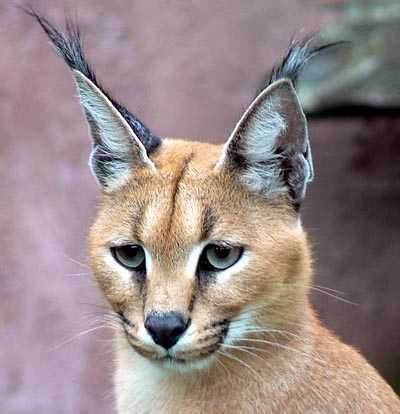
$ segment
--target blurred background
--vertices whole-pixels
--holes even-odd
[[[323,321],[344,341],[353,345],[399,390],[400,370],[400,136],[398,67],[394,66],[400,31],[396,2],[362,0],[362,8],[350,1],[286,0],[157,1],[83,0],[68,4],[76,6],[89,60],[106,88],[160,136],[173,136],[224,143],[269,68],[281,58],[294,34],[307,34],[328,26],[324,41],[341,40],[348,35],[352,43],[314,61],[305,76],[301,95],[310,114],[309,128],[316,173],[303,209],[303,221],[315,249],[315,289],[311,297]],[[105,312],[87,267],[86,233],[94,217],[99,191],[87,165],[90,147],[86,126],[69,70],[50,48],[38,24],[4,0],[0,4],[0,244],[0,412],[6,414],[102,414],[114,412],[112,400],[112,335],[93,320]],[[65,1],[43,0],[31,2],[62,26]],[[377,4],[396,8],[386,14]],[[393,26],[393,32],[380,35]]]

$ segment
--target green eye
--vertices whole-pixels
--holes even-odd
[[[243,249],[239,247],[231,247],[215,245],[207,245],[204,251],[204,257],[206,264],[214,270],[224,270],[228,268],[237,262],[240,258],[242,254]]]
[[[138,270],[144,266],[145,262],[145,253],[143,248],[139,245],[123,245],[125,246],[114,247],[112,250],[114,257],[121,265],[130,269]]]

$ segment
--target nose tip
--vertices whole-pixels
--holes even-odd
[[[150,313],[147,317],[144,325],[156,344],[161,346],[168,350],[177,343],[182,334],[183,334],[188,326],[188,321],[186,321],[182,314],[175,312],[170,312],[165,314]]]

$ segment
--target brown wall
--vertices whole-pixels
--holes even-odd
[[[79,336],[81,332],[94,327],[90,322],[104,311],[87,269],[85,235],[94,214],[98,191],[87,165],[90,144],[70,74],[48,45],[42,33],[33,21],[4,1],[0,5],[0,172],[1,176],[0,223],[0,412],[7,414],[75,414],[112,412],[110,371],[112,363],[110,333],[99,331]],[[302,29],[307,33],[323,26],[327,18],[312,0],[191,1],[129,1],[83,0],[76,3],[89,57],[104,85],[161,136],[180,136],[219,142],[226,140],[240,114],[252,96],[262,75],[281,55],[293,34]],[[311,121],[310,131],[316,170],[316,182],[310,186],[303,219],[315,247],[316,283],[345,292],[345,299],[358,303],[354,306],[316,292],[312,295],[323,320],[345,340],[357,346],[383,372],[391,376],[400,363],[400,236],[400,174],[399,121],[347,119]],[[34,3],[57,21],[62,22],[64,1],[44,0]]]

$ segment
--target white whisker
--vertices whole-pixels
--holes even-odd
[[[214,360],[219,363],[223,368],[226,372],[229,377],[231,374],[224,363],[219,359],[217,358]]]
[[[273,346],[274,347],[280,348],[298,353],[302,355],[315,360],[322,363],[326,363],[324,361],[312,355],[306,353],[295,348],[290,347],[286,345],[281,344],[277,342],[273,342],[266,340],[261,339],[243,338],[238,338],[235,340],[240,341],[253,342],[262,343]]]
[[[258,355],[251,351],[250,350],[250,349],[254,350],[258,350],[258,348],[254,347],[245,346],[237,345],[233,345],[223,344],[223,348],[228,348],[235,349],[240,351],[245,352],[263,361],[266,361]]]
[[[67,339],[56,345],[47,350],[49,352],[53,352],[61,347],[70,343],[85,335],[101,329],[109,329],[113,330],[117,332],[123,330],[121,321],[117,315],[111,314],[103,314],[90,319],[90,320],[85,322],[86,328],[80,332]],[[77,323],[85,318],[91,317],[91,314],[87,314],[78,318]]]
[[[216,352],[226,357],[234,360],[238,362],[247,368],[255,375],[261,380],[262,380],[262,378],[257,371],[254,370],[251,366],[247,364],[243,361],[227,352],[224,352],[220,349],[216,351]]]
[[[332,293],[326,291],[320,288],[313,286],[307,286],[311,289],[318,292],[323,293],[338,300],[351,305],[358,306],[358,304],[354,302],[347,300],[336,295]]]
[[[357,306],[359,305],[356,303],[340,297],[330,292],[334,292],[345,295],[344,294],[344,293],[331,288],[326,287],[319,285],[312,285],[314,284],[309,285],[297,284],[278,282],[271,282],[269,283],[284,285],[304,288],[309,289],[325,294],[329,296],[345,303]]]
[[[243,331],[245,334],[252,333],[272,333],[281,334],[287,338],[288,339],[293,339],[293,338],[297,339],[306,345],[311,345],[298,335],[291,332],[276,329],[266,328],[261,328],[255,327],[257,328],[254,328]]]
[[[82,336],[95,331],[103,328],[107,326],[101,325],[103,326],[97,326],[93,328],[88,329],[79,333],[68,339],[48,349],[48,352],[52,352],[69,343],[73,341]]]
[[[63,253],[61,253],[62,256],[76,264],[77,264],[85,268],[89,269],[91,268],[87,265],[83,263],[82,263],[75,259]]]
[[[321,285],[314,284],[310,285],[318,288],[327,290],[333,292],[343,295],[346,295],[346,293],[329,287]]]
[[[69,273],[64,276],[66,277],[70,277],[85,276],[89,276],[92,274],[88,272],[84,272],[86,273]]]

